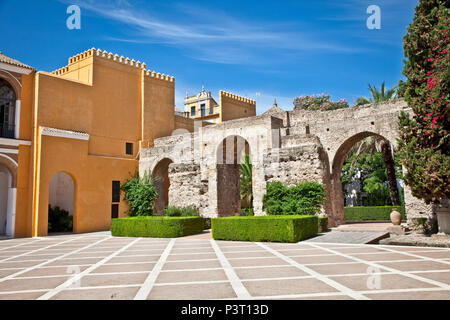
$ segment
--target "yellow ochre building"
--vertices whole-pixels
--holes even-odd
[[[148,70],[146,64],[105,51],[93,48],[68,59],[68,65],[51,73],[40,71],[0,53],[0,236],[18,237],[45,236],[48,232],[48,205],[59,206],[73,215],[73,232],[78,233],[109,230],[112,217],[125,217],[128,207],[120,194],[120,185],[138,170],[140,148],[152,147],[155,138],[171,135],[177,129],[194,130],[194,119],[210,122],[219,122],[256,115],[255,101],[223,91],[219,91],[219,103],[215,102],[210,93],[203,90],[199,95],[185,98],[185,112],[175,112],[175,78]]]

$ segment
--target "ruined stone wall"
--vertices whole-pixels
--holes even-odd
[[[169,167],[169,178],[170,182],[169,197],[169,205],[180,207],[193,206],[199,209],[201,215],[203,212],[207,203],[206,198],[208,190],[208,186],[207,181],[202,181],[200,177],[200,166],[197,164],[182,164],[171,164]]]
[[[154,147],[140,150],[140,175],[147,171],[153,172],[158,163],[166,159],[173,162],[169,167],[169,204],[182,207],[193,205],[200,209],[200,213],[207,218],[239,213],[239,202],[236,198],[238,171],[222,170],[218,158],[222,159],[221,149],[226,137],[238,137],[248,143],[253,167],[253,204],[255,215],[264,215],[262,199],[266,191],[267,182],[278,181],[291,185],[308,180],[320,182],[326,187],[327,200],[321,211],[329,216],[329,225],[334,226],[343,222],[344,199],[340,180],[342,165],[349,150],[357,142],[369,136],[384,137],[395,148],[397,135],[397,119],[400,111],[411,112],[403,100],[396,100],[372,105],[324,112],[318,111],[309,112],[298,110],[287,112],[275,107],[260,116],[229,121],[196,129],[195,133],[180,134],[154,140]],[[431,215],[434,208],[415,198],[405,188],[405,197],[408,220],[412,217]]]

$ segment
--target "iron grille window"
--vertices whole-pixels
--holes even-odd
[[[120,202],[120,181],[112,181],[112,202]]]
[[[14,138],[15,126],[15,103],[16,99],[14,90],[8,82],[3,79],[0,79],[0,133],[1,137],[10,138]]]

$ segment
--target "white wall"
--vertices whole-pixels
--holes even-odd
[[[50,182],[49,195],[49,204],[53,207],[58,206],[63,209],[69,212],[69,215],[73,216],[74,192],[74,184],[72,178],[67,174],[63,172],[57,172],[52,178]]]

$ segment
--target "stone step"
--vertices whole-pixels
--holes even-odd
[[[330,243],[362,244],[373,244],[378,243],[379,240],[389,237],[389,232],[378,232],[356,231],[335,231],[337,230],[326,233],[320,233],[315,237],[304,241],[307,242]]]

